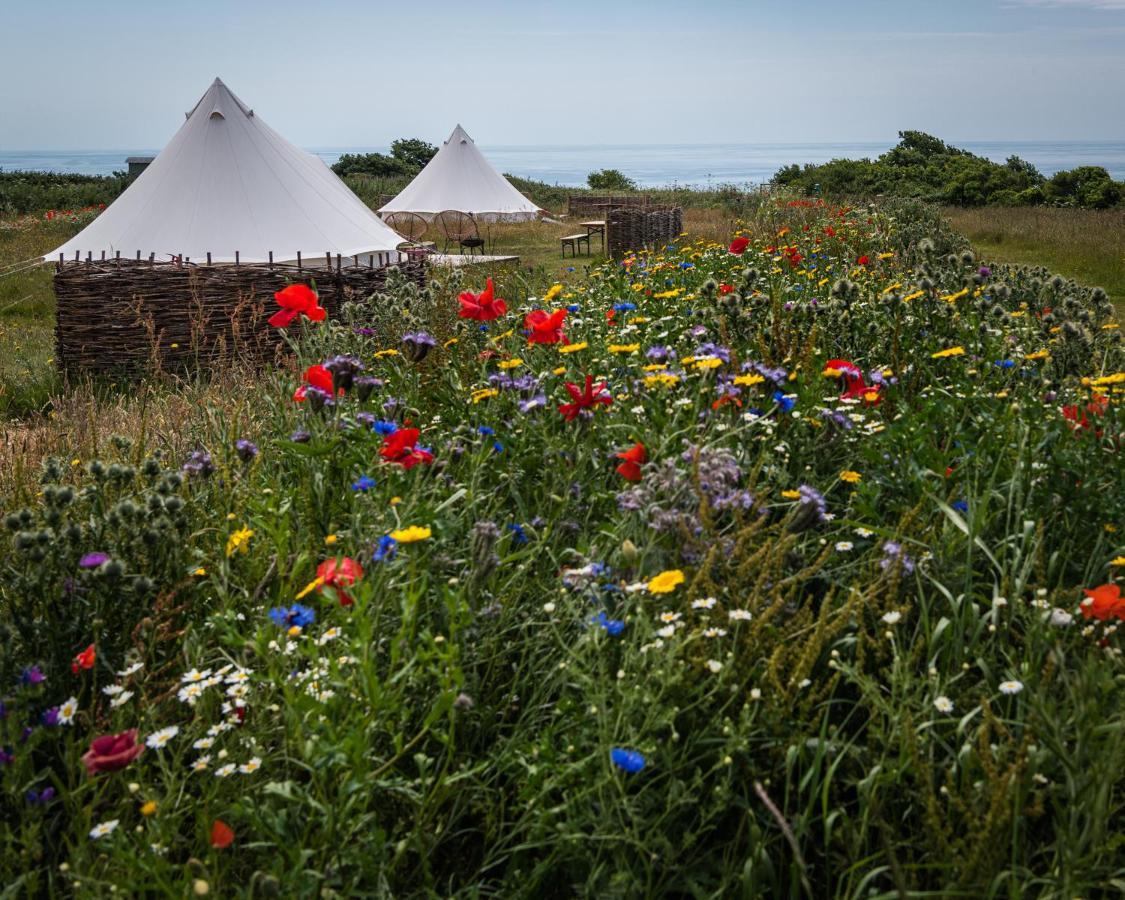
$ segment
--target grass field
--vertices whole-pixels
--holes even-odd
[[[1119,317],[1125,314],[1125,208],[1102,211],[1037,207],[1002,207],[972,208],[946,207],[942,212],[954,228],[966,236],[983,257],[1002,262],[1045,267],[1086,284],[1104,288],[1116,305]]]

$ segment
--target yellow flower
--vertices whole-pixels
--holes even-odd
[[[558,352],[564,354],[572,353],[586,349],[589,346],[587,342],[583,341],[563,346],[560,347]]]
[[[72,458],[71,465],[74,467],[78,466],[81,464],[81,460],[77,458],[73,459]]]
[[[402,498],[398,496],[395,496],[390,499],[390,505],[394,506],[399,504],[402,502]]]
[[[755,373],[742,375],[736,376],[733,383],[737,386],[751,386],[765,382],[765,377]]]
[[[324,542],[326,545],[331,546],[336,544],[339,538],[334,534],[330,534],[325,537]]]
[[[226,547],[226,555],[228,559],[236,552],[247,553],[249,541],[254,534],[254,530],[247,528],[243,528],[236,531],[229,536]]]
[[[455,344],[460,340],[457,338],[450,338],[443,343],[443,349],[446,349]]]
[[[206,576],[206,571],[203,567],[199,567],[194,570],[191,574],[194,576],[201,577]]]
[[[559,366],[552,370],[552,374],[557,375],[555,376],[560,376],[565,374],[567,370],[565,366]]]
[[[858,484],[862,479],[862,474],[853,470],[843,470],[839,476],[840,480],[852,484]]]
[[[1119,556],[1112,560],[1111,559],[1110,565],[1120,567],[1125,567],[1125,556]]]
[[[655,594],[660,594],[669,593],[685,581],[685,577],[682,571],[678,570],[667,570],[650,579],[647,586],[649,592]]]
[[[668,373],[649,375],[644,378],[645,387],[651,387],[659,385],[666,387],[670,387],[676,384],[679,380],[678,376]]]
[[[959,346],[954,347],[939,351],[931,354],[931,358],[936,359],[964,355],[965,353],[964,347]]]
[[[680,288],[673,289],[653,294],[653,299],[669,299],[677,297],[682,293],[682,289]]]
[[[523,361],[521,358],[514,358],[509,360],[501,361],[498,365],[499,368],[505,370],[512,369],[522,365]]]
[[[969,294],[969,289],[965,288],[960,291],[959,292],[941,297],[942,300],[948,302],[954,302],[965,297]]]
[[[293,637],[298,637],[302,632],[301,626],[293,624],[287,631],[288,636]]]
[[[392,348],[378,351],[374,354],[376,358],[382,358],[388,356],[392,356],[399,355],[399,350]]]
[[[1094,387],[1102,387],[1125,383],[1125,372],[1120,372],[1094,379],[1090,384]]]
[[[643,324],[648,322],[651,320],[647,317],[643,316],[634,316],[628,320],[628,324]]]
[[[721,366],[723,362],[721,358],[713,356],[698,359],[694,364],[694,368],[702,370],[713,369]]]
[[[791,500],[795,500],[800,498],[800,492],[796,490],[784,490],[781,494],[783,499]]]
[[[561,294],[563,290],[562,284],[556,283],[548,290],[544,296],[544,301],[549,302],[553,300]]]
[[[1112,330],[1119,329],[1120,327],[1119,323],[1113,322],[1102,325],[1102,330]]]
[[[877,255],[877,259],[882,260],[890,259],[895,256],[894,252],[884,252]]]
[[[1036,352],[1024,355],[1025,360],[1032,361],[1042,360],[1049,357],[1049,351],[1044,349]]]
[[[398,543],[409,543],[429,539],[433,533],[429,527],[412,525],[402,529],[391,532],[390,537]]]
[[[157,804],[155,801],[149,800],[141,806],[140,811],[141,815],[145,817],[151,817],[157,810]]]
[[[503,333],[498,335],[491,339],[494,344],[514,334],[514,329],[510,329]]]
[[[925,292],[924,290],[919,290],[907,295],[902,298],[903,302],[909,302],[924,296]]]
[[[232,512],[227,514],[226,518],[228,521],[232,521],[236,519],[236,515]]]
[[[324,584],[323,578],[317,577],[303,588],[296,596],[295,600],[300,600]]]
[[[485,400],[498,395],[500,390],[492,388],[473,390],[470,400],[473,404],[477,404]]]
[[[841,370],[833,367],[826,367],[822,374],[824,377],[831,378],[839,378],[842,374]]]
[[[640,344],[610,344],[607,350],[612,353],[623,354],[629,354],[637,352],[640,348]]]

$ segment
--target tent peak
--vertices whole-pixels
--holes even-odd
[[[455,142],[460,143],[473,143],[472,139],[467,133],[462,126],[458,123],[448,139],[445,143],[451,143]]]

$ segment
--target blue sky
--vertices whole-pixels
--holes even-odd
[[[459,120],[482,145],[527,144],[891,141],[899,129],[923,129],[949,140],[1125,140],[1125,0],[807,0],[800,2],[745,0],[567,0],[542,3],[505,0],[366,0],[326,0],[319,4],[249,0],[201,0],[180,4],[111,0],[99,4],[6,0],[0,39],[0,150],[158,148],[166,142],[216,74],[284,136],[305,147],[381,146],[398,136],[418,136],[438,143]]]

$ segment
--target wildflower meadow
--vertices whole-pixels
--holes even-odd
[[[1120,626],[1125,617],[1125,351],[1108,296],[1040,269],[984,265],[938,217],[914,201],[848,208],[812,201],[769,202],[720,241],[690,237],[539,285],[517,274],[437,273],[425,289],[392,277],[385,292],[327,318],[312,281],[280,291],[273,321],[294,363],[245,380],[248,416],[203,409],[191,422],[191,453],[169,453],[160,435],[109,442],[95,458],[45,458],[37,478],[0,496],[5,530],[0,578],[0,895],[536,897],[1103,897],[1125,892],[1125,673]]]

